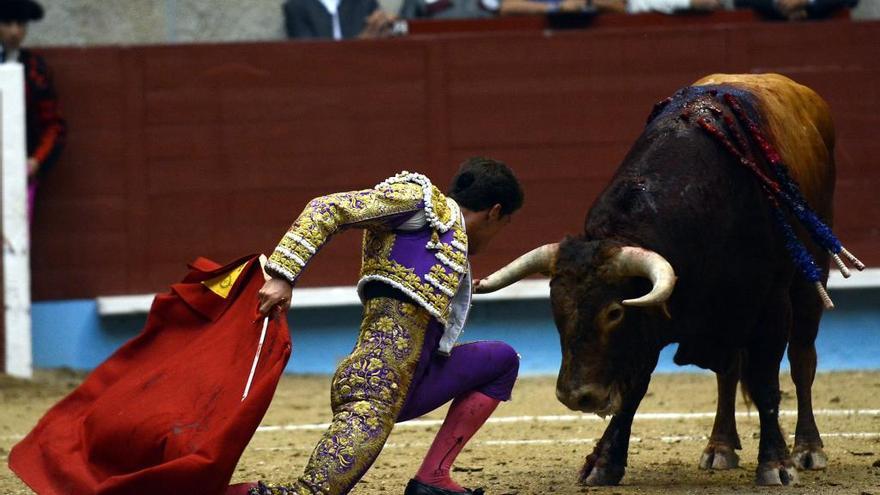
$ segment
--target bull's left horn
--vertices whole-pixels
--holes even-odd
[[[474,288],[474,293],[486,293],[493,292],[512,284],[532,274],[549,271],[558,250],[558,242],[541,246],[526,253],[479,282]]]
[[[622,301],[623,305],[644,307],[664,304],[672,294],[676,281],[676,277],[672,266],[664,257],[657,253],[643,248],[628,246],[621,248],[619,253],[612,260],[613,266],[621,275],[630,276],[641,276],[650,279],[653,283],[652,290],[647,294],[635,299],[629,299]]]

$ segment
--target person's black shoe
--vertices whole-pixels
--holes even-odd
[[[484,495],[484,491],[481,487],[473,490],[467,489],[462,492],[449,490],[429,485],[422,483],[415,479],[411,479],[408,483],[405,490],[404,495]]]

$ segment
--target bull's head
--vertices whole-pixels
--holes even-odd
[[[673,291],[676,279],[672,266],[659,254],[643,248],[622,245],[608,241],[588,241],[578,238],[568,238],[561,243],[542,246],[522,256],[477,284],[475,292],[482,293],[497,290],[531,274],[542,272],[551,274],[551,299],[555,322],[559,331],[563,357],[556,390],[557,398],[570,409],[606,415],[617,413],[630,385],[648,377],[656,363],[656,355],[661,345],[656,324],[669,316],[666,303]]]

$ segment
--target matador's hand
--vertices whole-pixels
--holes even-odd
[[[273,319],[280,314],[284,314],[289,310],[292,299],[292,285],[285,280],[278,278],[273,278],[266,281],[258,293],[258,297],[259,303],[258,310],[262,316],[269,316]]]

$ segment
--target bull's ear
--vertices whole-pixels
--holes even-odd
[[[668,302],[664,302],[658,305],[652,306],[644,308],[652,312],[652,314],[666,318],[667,320],[671,320],[672,316],[668,306]]]
[[[664,301],[658,308],[667,319],[671,320],[672,316],[668,306],[668,301]]]

